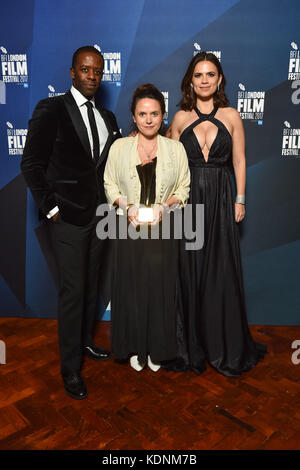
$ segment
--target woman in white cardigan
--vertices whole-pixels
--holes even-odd
[[[165,108],[164,98],[161,92],[150,83],[139,87],[133,95],[131,110],[138,132],[136,136],[119,139],[111,146],[104,174],[104,184],[108,202],[116,208],[120,218],[128,229],[127,238],[118,236],[115,243],[114,262],[114,277],[111,304],[111,315],[112,323],[111,332],[112,350],[116,360],[130,359],[131,366],[136,370],[141,371],[147,362],[152,371],[158,370],[162,361],[176,358],[176,290],[178,250],[178,240],[174,240],[172,226],[170,239],[163,239],[161,229],[162,219],[169,211],[170,207],[183,207],[188,200],[190,179],[187,157],[183,146],[180,142],[168,139],[159,134],[162,125]],[[156,228],[158,231],[155,239],[151,236]],[[169,220],[173,220],[169,213]]]

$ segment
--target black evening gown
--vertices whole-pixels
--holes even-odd
[[[258,361],[262,360],[266,352],[265,346],[253,340],[248,327],[245,304],[238,228],[235,219],[233,193],[230,172],[232,157],[232,138],[224,124],[215,117],[217,107],[209,114],[203,114],[195,107],[199,118],[184,130],[180,138],[186,150],[191,174],[190,205],[204,204],[204,244],[202,249],[195,251],[185,251],[185,240],[180,244],[178,293],[177,346],[177,360],[164,364],[165,369],[175,371],[192,370],[197,373],[205,371],[207,362],[225,376],[239,376],[242,372],[250,370]],[[216,137],[211,147],[206,162],[194,131],[195,127],[208,119],[218,128]]]
[[[139,229],[148,232],[148,239],[139,238],[135,240],[117,238],[114,249],[114,268],[111,305],[111,341],[112,351],[116,360],[124,360],[136,354],[140,363],[146,362],[148,354],[155,363],[176,358],[176,285],[178,266],[178,240],[169,240],[161,238],[161,226],[157,225],[159,239],[150,238],[150,228],[143,226]],[[148,205],[155,203],[155,177],[156,159],[153,159],[149,164],[136,166],[141,183],[140,203]]]

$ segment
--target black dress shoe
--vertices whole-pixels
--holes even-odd
[[[84,355],[85,355],[92,359],[99,361],[104,361],[110,359],[111,355],[112,354],[108,351],[99,347],[93,346],[85,346],[83,349]]]
[[[71,397],[75,399],[80,400],[86,398],[88,395],[86,387],[80,373],[78,373],[74,372],[67,375],[62,376],[66,393]]]

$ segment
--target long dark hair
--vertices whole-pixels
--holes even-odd
[[[222,75],[222,80],[219,86],[219,90],[216,90],[213,97],[214,106],[225,107],[229,106],[229,101],[226,95],[224,90],[226,83],[226,81],[221,64],[218,58],[212,53],[205,52],[203,51],[195,55],[189,64],[181,84],[182,98],[179,104],[182,110],[191,111],[196,104],[197,98],[196,94],[191,86],[192,79],[195,67],[199,62],[204,61],[209,61],[213,63],[216,67],[219,75]]]

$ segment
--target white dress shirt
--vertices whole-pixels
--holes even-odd
[[[93,110],[97,127],[99,137],[100,145],[100,155],[107,141],[108,135],[108,131],[106,127],[105,123],[99,111],[95,106],[95,102],[94,98],[87,100],[73,85],[70,90],[73,96],[80,111],[87,130],[91,148],[92,155],[93,153],[93,139],[88,117],[88,113],[87,106],[84,104],[89,100],[93,106]]]
[[[73,86],[72,86],[70,91],[79,109],[85,125],[86,126],[91,149],[91,153],[93,156],[93,139],[88,117],[88,110],[85,104],[87,101],[91,102],[93,106],[93,110],[99,137],[100,151],[100,155],[103,150],[107,140],[108,136],[108,131],[105,123],[99,111],[95,106],[95,102],[94,97],[90,100],[88,100]],[[59,210],[58,205],[48,212],[47,217],[49,219],[55,215]]]

